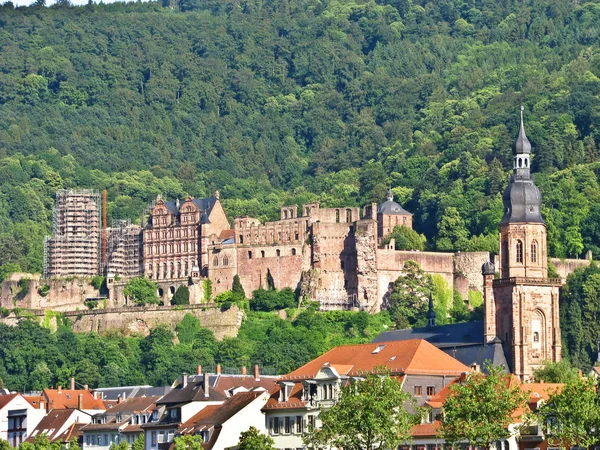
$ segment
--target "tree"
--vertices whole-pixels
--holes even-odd
[[[12,273],[21,271],[21,267],[18,264],[7,262],[1,265],[0,266],[0,283]]]
[[[124,296],[132,300],[137,304],[142,306],[146,304],[159,304],[159,299],[157,295],[157,284],[143,277],[136,277],[130,279],[127,283],[124,290]]]
[[[393,231],[384,239],[383,243],[385,244],[389,243],[391,239],[395,239],[395,250],[417,250],[421,251],[425,250],[426,238],[424,235],[418,233],[414,230],[405,226],[399,225],[394,227]]]
[[[251,426],[247,431],[241,432],[240,436],[240,440],[237,446],[238,450],[275,450],[274,443],[273,439],[269,436],[263,434],[255,427]]]
[[[241,283],[240,278],[238,274],[235,274],[233,278],[232,287],[231,291],[235,294],[236,294],[244,298],[246,297],[244,289]]]
[[[202,437],[198,435],[185,435],[174,438],[174,444],[175,450],[202,450]]]
[[[403,270],[403,275],[397,278],[394,283],[393,288],[386,305],[392,320],[395,324],[397,328],[406,328],[412,326],[425,325],[426,315],[428,304],[428,300],[432,287],[431,276],[425,273],[415,261],[410,260],[405,263]]]
[[[189,313],[187,313],[182,320],[176,327],[176,331],[180,342],[186,344],[190,344],[194,342],[194,339],[197,333],[202,329],[201,324],[199,319],[193,315]]]
[[[144,439],[144,433],[141,433],[138,438],[134,441],[132,445],[131,450],[144,450],[145,446]]]
[[[189,305],[189,299],[190,295],[189,290],[187,286],[179,286],[174,295],[171,301],[172,306],[173,305]]]
[[[390,376],[386,368],[378,367],[378,373],[370,373],[361,381],[353,381],[341,389],[339,400],[329,409],[321,408],[319,416],[321,427],[308,432],[304,439],[305,444],[318,448],[329,447],[353,450],[368,450],[384,448],[396,448],[403,442],[411,439],[411,427],[420,421],[420,411],[415,407],[413,398],[404,391],[399,380]],[[409,412],[407,406],[416,412]]]
[[[534,377],[536,382],[559,383],[565,383],[572,382],[578,379],[579,377],[578,369],[572,366],[568,359],[563,359],[558,362],[552,362],[548,361],[544,363],[544,367],[534,371]]]
[[[551,394],[548,400],[538,411],[540,423],[549,424],[549,434],[553,443],[561,446],[568,442],[570,446],[588,448],[600,440],[600,400],[596,392],[597,386],[596,380],[591,378],[578,378],[568,382],[563,388]]]
[[[441,428],[442,438],[452,445],[462,442],[489,449],[495,441],[507,438],[511,435],[506,426],[512,422],[513,413],[520,408],[527,409],[527,395],[521,389],[517,381],[503,370],[502,366],[494,366],[486,365],[487,375],[480,372],[468,374],[465,381],[458,381],[449,388],[450,392],[444,404]]]
[[[118,443],[113,443],[109,448],[109,450],[129,450],[129,444],[126,442],[128,441],[122,441]]]

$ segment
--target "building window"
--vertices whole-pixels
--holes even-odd
[[[264,258],[265,256],[265,251],[261,250],[261,258]]]
[[[315,424],[315,417],[314,415],[310,415],[306,418],[308,418],[308,429],[309,431],[313,431]]]
[[[218,258],[216,255],[213,259],[213,266],[216,266],[214,267],[218,266]]]
[[[535,263],[536,261],[537,263],[537,243],[538,242],[534,241],[531,246],[531,261]]]
[[[427,396],[431,396],[435,395],[435,387],[433,386],[428,386],[427,389]]]
[[[296,416],[296,433],[300,434],[303,433],[303,423],[302,416]]]
[[[248,259],[252,259],[252,251],[248,251]]]
[[[284,430],[286,434],[289,434],[291,431],[290,421],[290,417],[286,416],[284,419]]]
[[[151,444],[152,446],[156,446],[157,444],[157,435],[156,431],[152,431],[151,434]]]
[[[516,262],[519,263],[523,263],[523,243],[521,240],[517,240],[516,247]]]
[[[537,331],[533,333],[533,341],[535,342],[539,342],[540,338],[539,337],[539,331],[538,333]]]
[[[274,417],[273,428],[273,434],[279,434],[280,432],[280,420],[277,416],[275,419]]]
[[[291,253],[292,255],[296,255],[296,249],[294,248],[292,248]]]
[[[417,396],[422,396],[422,386],[414,386],[414,395]]]
[[[281,256],[281,252],[278,248],[276,251],[276,256],[279,257]]]
[[[228,264],[228,258],[229,257],[225,256],[223,258],[223,266],[227,266]]]

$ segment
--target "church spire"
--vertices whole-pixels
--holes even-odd
[[[530,179],[530,162],[531,144],[527,137],[525,132],[523,115],[524,107],[521,105],[520,129],[514,145],[514,161],[513,170],[516,178],[526,179]]]
[[[525,106],[521,105],[520,110],[521,117],[520,118],[520,129],[515,144],[515,152],[518,156],[518,154],[530,154],[531,150],[531,146],[530,142],[527,137],[525,132],[523,114]]]
[[[391,187],[391,185],[388,189],[387,198],[388,201],[393,201],[393,193]]]
[[[436,316],[433,305],[433,302],[432,293],[430,289],[429,302],[429,307],[427,315],[427,327],[435,327],[436,325]]]

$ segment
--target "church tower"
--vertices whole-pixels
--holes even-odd
[[[499,278],[492,281],[489,266],[483,268],[484,281],[493,289],[484,289],[485,303],[486,341],[491,340],[490,332],[495,332],[502,342],[511,371],[523,381],[531,380],[534,370],[543,366],[546,361],[558,362],[561,358],[561,338],[559,322],[559,289],[562,283],[560,279],[548,279],[547,271],[546,225],[541,215],[541,195],[530,173],[531,159],[531,145],[525,133],[523,118],[523,107],[521,107],[521,120],[519,133],[514,146],[514,156],[513,175],[503,195],[504,215],[500,223]]]

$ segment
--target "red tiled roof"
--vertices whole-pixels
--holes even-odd
[[[20,394],[11,394],[7,395],[0,395],[0,409],[4,408],[7,404]]]
[[[219,239],[222,240],[233,238],[235,234],[235,231],[232,229],[228,230],[222,230],[219,236]]]
[[[39,406],[43,403],[46,404],[46,401],[43,396],[23,396],[28,403],[29,403],[37,409],[41,409],[43,407]]]
[[[81,409],[88,410],[106,410],[103,402],[100,398],[95,399],[91,391],[87,390],[69,390],[63,389],[60,391],[53,389],[44,389],[43,394],[48,403],[48,408],[55,409],[78,408],[79,394],[83,395],[83,403]]]
[[[69,418],[70,419],[72,414],[77,414],[85,417],[89,417],[89,415],[79,410],[71,409],[60,409],[56,410],[51,410],[40,422],[30,435],[27,441],[31,442],[37,437],[45,433],[51,441],[60,440],[68,441],[72,436],[80,434],[80,428],[86,424],[84,423],[74,423],[60,435],[56,434]]]
[[[271,395],[269,399],[263,408],[264,409],[283,409],[287,408],[291,409],[296,408],[301,408],[305,406],[308,402],[302,400],[302,395],[303,387],[301,382],[295,382],[287,402],[279,402],[280,391],[279,387],[271,391]]]
[[[323,366],[327,366],[342,370],[344,375],[353,376],[359,376],[373,371],[378,366],[385,366],[393,373],[441,375],[458,375],[471,369],[421,338],[412,340],[387,342],[342,346],[336,347],[287,375],[283,376],[281,380],[289,380],[313,378]]]
[[[433,437],[437,436],[440,430],[441,426],[441,421],[437,420],[432,423],[428,423],[418,424],[414,426],[411,431],[411,435],[414,437]]]

